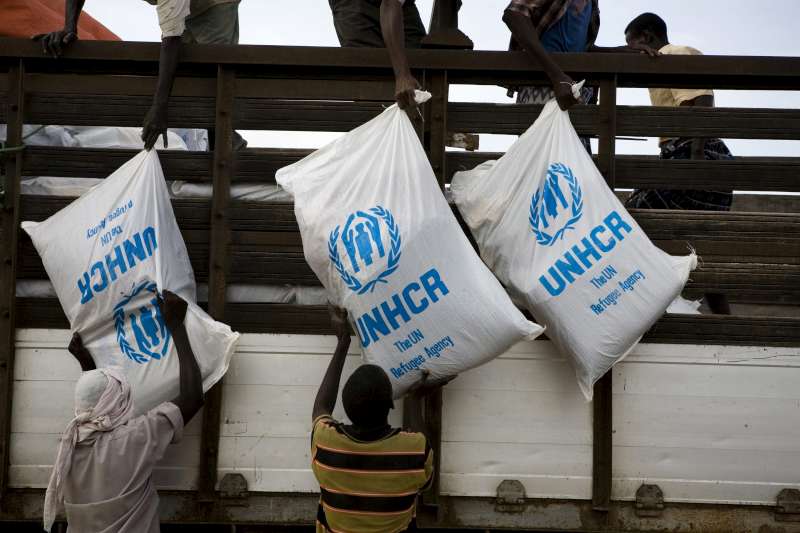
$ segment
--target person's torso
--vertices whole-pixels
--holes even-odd
[[[540,35],[541,44],[548,52],[567,52],[578,53],[585,52],[590,44],[589,40],[594,8],[592,0],[571,0],[563,16]]]
[[[219,5],[233,3],[239,3],[241,0],[191,0],[190,5],[190,13],[189,17],[194,17],[199,15],[211,8]],[[159,0],[143,0],[153,5],[157,5]]]
[[[134,428],[124,425],[109,433],[99,435],[92,444],[79,444],[75,447],[69,473],[64,482],[64,492],[65,506],[72,533],[80,533],[84,531],[120,531],[145,532],[158,531],[158,497],[151,479],[154,464],[150,456],[147,438]]]
[[[649,92],[652,105],[662,107],[678,107],[684,99],[707,94],[714,94],[709,90],[683,89],[661,88],[650,88]],[[659,52],[663,55],[702,55],[702,52],[692,47],[669,44],[659,49]]]
[[[685,102],[701,96],[713,96],[713,91],[709,89],[685,89],[663,88],[650,88],[649,93],[652,105],[662,107],[679,107]],[[692,47],[672,44],[668,44],[658,50],[663,55],[702,55],[702,52]],[[662,145],[676,138],[662,137],[659,141]]]
[[[375,6],[380,7],[381,4],[383,0],[360,0],[370,4],[371,4]],[[400,0],[400,4],[407,5],[414,4],[416,0]]]
[[[432,470],[432,459],[429,455],[424,435],[396,430],[384,438],[373,442],[362,442],[350,437],[340,425],[336,430],[329,426],[323,431],[315,431],[312,452],[312,468],[321,488],[319,531],[331,530],[335,531],[388,533],[406,530],[415,516],[417,493],[426,485]]]
[[[219,5],[233,3],[237,3],[241,0],[191,0],[190,18],[201,14],[211,8]]]

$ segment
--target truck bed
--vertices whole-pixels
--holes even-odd
[[[800,486],[800,349],[782,348],[642,344],[613,370],[614,447],[613,500],[631,501],[642,483],[659,485],[667,502],[755,505],[774,505],[779,490]],[[591,405],[583,401],[570,366],[547,341],[523,342],[491,363],[463,374],[444,389],[441,494],[448,497],[495,497],[498,485],[507,478],[521,481],[529,498],[581,500],[591,499],[592,437]],[[313,399],[336,342],[331,336],[244,334],[224,383],[218,478],[230,473],[242,473],[251,492],[305,494],[319,490],[309,467],[310,416]],[[68,330],[18,330],[13,399],[10,484],[16,488],[45,488],[60,434],[71,416],[73,388],[80,371],[65,348],[71,338]],[[156,472],[157,486],[167,490],[197,489],[200,445],[200,415],[188,425],[183,442],[172,447]],[[359,362],[356,342],[344,373],[349,373]],[[392,424],[401,424],[400,401]]]

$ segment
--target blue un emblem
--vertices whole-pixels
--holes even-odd
[[[538,243],[547,246],[551,246],[563,237],[568,230],[574,229],[574,225],[581,219],[583,212],[583,203],[582,192],[577,178],[569,167],[562,163],[555,163],[550,165],[545,180],[532,197],[529,219],[531,227]]]
[[[330,234],[328,249],[331,262],[348,288],[360,295],[373,291],[379,283],[388,283],[387,279],[398,269],[401,253],[401,237],[400,230],[391,212],[380,206],[364,211],[358,211],[349,215],[344,226],[337,226]]]
[[[123,354],[136,363],[144,364],[154,359],[159,360],[169,353],[171,336],[163,319],[157,300],[157,285],[146,280],[136,287],[131,294],[124,297],[114,308],[113,316],[118,344]]]

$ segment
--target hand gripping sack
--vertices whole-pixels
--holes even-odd
[[[140,413],[176,397],[179,391],[177,354],[155,301],[156,293],[168,288],[189,302],[185,326],[203,377],[203,386],[206,391],[225,374],[239,336],[226,325],[216,322],[195,304],[195,281],[187,251],[173,213],[163,173],[155,151],[143,151],[94,188],[43,222],[23,222],[22,227],[30,236],[42,260],[73,331],[79,331],[98,367],[121,365],[132,385],[136,412]]]
[[[451,186],[455,202],[477,241],[483,258],[516,300],[523,303],[547,329],[548,336],[573,362],[580,387],[587,399],[591,399],[594,383],[617,362],[627,355],[681,291],[697,262],[695,256],[672,257],[654,246],[606,184],[570,123],[569,116],[553,101],[546,105],[538,120],[498,161],[485,163],[470,171],[457,173]]]
[[[333,302],[347,309],[353,328],[361,339],[364,361],[382,366],[392,380],[395,397],[402,396],[420,377],[419,369],[428,369],[433,379],[453,376],[498,356],[520,340],[538,336],[542,328],[526,320],[472,248],[437,185],[436,179],[407,114],[394,105],[375,118],[297,163],[279,170],[276,180],[293,195],[306,260],[326,288]]]

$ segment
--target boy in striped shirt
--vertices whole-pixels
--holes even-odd
[[[312,451],[312,469],[320,485],[321,495],[317,518],[317,532],[352,533],[393,533],[407,530],[415,520],[417,495],[431,483],[434,468],[433,453],[425,436],[421,432],[405,431],[389,426],[388,413],[393,407],[391,382],[385,372],[376,365],[363,365],[354,372],[345,385],[342,394],[343,405],[352,425],[337,421],[331,415],[336,402],[341,374],[350,343],[346,311],[332,308],[331,319],[338,338],[337,347],[316,397],[313,413]],[[443,384],[439,382],[419,386],[413,394],[418,397]],[[418,409],[412,409],[411,425],[416,428],[422,427]]]

